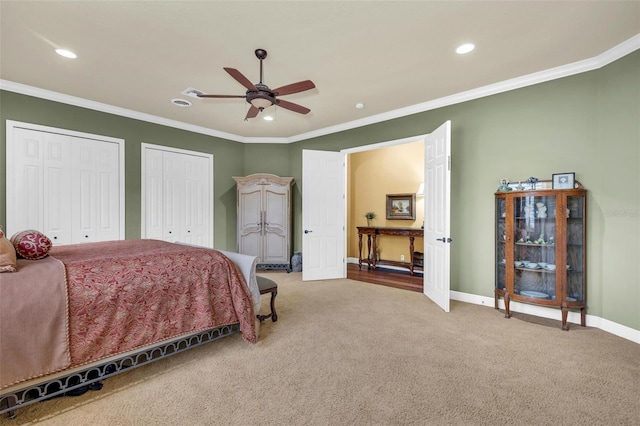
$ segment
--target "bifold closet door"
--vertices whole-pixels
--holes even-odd
[[[72,205],[71,218],[72,242],[89,242],[113,240],[117,240],[119,233],[119,167],[118,162],[119,150],[116,144],[72,137],[71,142],[72,169],[71,176],[71,196],[74,201]]]
[[[211,181],[212,170],[210,158],[179,152],[148,148],[144,149],[144,200],[145,230],[144,237],[173,242],[182,242],[212,248],[211,215],[212,186]]]

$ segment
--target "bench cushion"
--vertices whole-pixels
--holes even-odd
[[[257,281],[259,290],[261,294],[267,293],[277,289],[277,284],[272,280],[261,276],[257,276]]]

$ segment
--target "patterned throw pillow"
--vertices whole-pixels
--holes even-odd
[[[4,233],[0,225],[0,272],[15,272],[17,264],[16,261],[16,252],[14,247],[10,241],[4,237]]]
[[[52,246],[51,240],[45,235],[40,232],[33,230],[27,230],[14,234],[11,239],[11,242],[15,248],[17,255],[23,258],[33,260],[41,259],[47,256]]]

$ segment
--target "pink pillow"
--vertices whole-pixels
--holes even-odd
[[[16,272],[16,252],[14,247],[10,241],[5,237],[1,225],[0,228],[0,273],[5,272]]]
[[[27,259],[34,260],[41,259],[47,256],[52,246],[51,240],[47,236],[40,232],[33,230],[27,230],[15,234],[12,236],[11,241],[15,248],[18,256]]]

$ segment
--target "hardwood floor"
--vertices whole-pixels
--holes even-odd
[[[349,263],[347,266],[347,278],[360,281],[419,292],[423,292],[423,279],[422,274],[415,274],[411,277],[408,272],[388,269],[383,269],[379,267],[374,271],[364,266],[360,270],[357,264]]]

